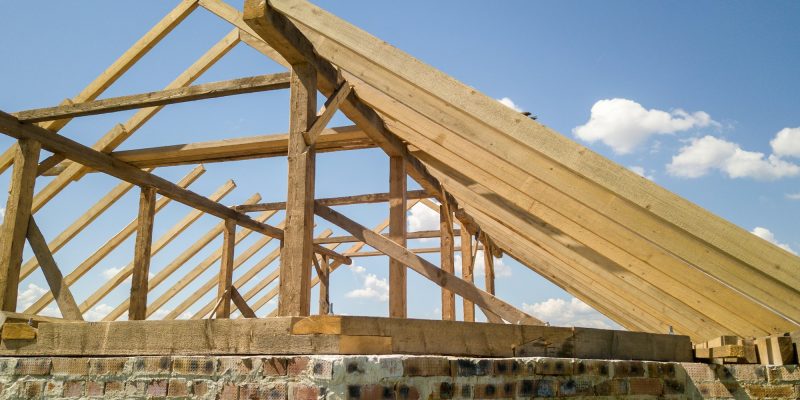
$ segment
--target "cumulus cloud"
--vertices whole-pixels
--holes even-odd
[[[766,228],[762,227],[756,227],[750,232],[753,234],[793,254],[797,254],[788,244],[779,242],[776,238],[773,232]]]
[[[114,308],[106,303],[101,303],[91,309],[84,314],[84,319],[88,321],[99,321],[111,312]]]
[[[162,308],[157,310],[151,314],[151,316],[147,318],[149,319],[154,320],[161,320],[169,314],[172,310]]]
[[[787,127],[778,132],[773,140],[769,141],[774,153],[779,156],[800,157],[800,127],[792,128]]]
[[[630,153],[651,136],[662,134],[671,134],[699,127],[718,126],[717,122],[713,121],[709,115],[702,111],[691,113],[678,109],[670,112],[654,109],[646,109],[636,101],[620,98],[599,100],[592,106],[589,122],[573,129],[573,133],[579,138],[590,143],[599,141],[610,147],[618,154],[626,154]]]
[[[375,274],[367,273],[365,268],[360,266],[354,266],[349,269],[362,281],[362,287],[348,292],[344,295],[348,298],[369,299],[383,302],[387,302],[389,298],[389,285],[386,278],[378,278]]]
[[[550,298],[542,302],[531,304],[523,303],[522,310],[555,326],[574,326],[609,329],[618,327],[614,323],[592,308],[575,297],[568,301],[560,298]]]
[[[122,269],[121,267],[112,267],[106,269],[102,271],[102,275],[107,279],[110,279],[116,276]]]
[[[512,277],[512,271],[509,265],[505,264],[501,258],[494,258],[494,267],[495,277],[499,278]],[[475,264],[473,270],[473,275],[478,276],[484,276],[485,272],[485,261],[483,253],[483,250],[479,250],[476,254]],[[462,270],[462,255],[460,253],[454,257],[455,273],[459,276],[461,276]]]
[[[502,98],[497,100],[497,101],[506,106],[518,112],[524,111],[509,98],[508,97],[504,97]]]
[[[32,283],[30,283],[25,289],[19,292],[17,300],[18,308],[22,309],[26,309],[31,306],[34,302],[44,295],[49,292],[49,290]]]
[[[792,193],[786,194],[786,198],[790,200],[800,200],[800,192],[796,193]]]
[[[651,174],[647,174],[647,172],[645,168],[641,166],[629,166],[628,169],[637,174],[643,177],[652,181],[655,180],[654,176]]]
[[[438,230],[440,221],[439,214],[435,211],[421,203],[416,203],[409,211],[407,218],[408,231]],[[435,240],[431,238],[419,239],[423,241]]]
[[[674,176],[689,178],[696,178],[706,175],[712,170],[718,170],[726,174],[731,178],[751,178],[759,180],[775,180],[800,174],[800,166],[784,160],[774,154],[767,156],[763,153],[743,150],[737,143],[707,135],[701,138],[692,139],[689,144],[681,148],[678,154],[672,157],[672,161],[667,166],[667,172]]]

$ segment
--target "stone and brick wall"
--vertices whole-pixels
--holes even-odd
[[[468,398],[481,399],[548,398],[556,397],[587,398],[600,397],[626,399],[775,398],[800,399],[800,369],[796,366],[768,367],[753,365],[716,366],[704,364],[538,358],[480,359],[426,356],[196,357],[176,356],[167,357],[70,358],[66,357],[0,358],[0,388],[3,398],[189,398],[212,399],[450,399]]]

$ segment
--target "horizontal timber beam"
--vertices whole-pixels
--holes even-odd
[[[72,140],[44,129],[35,125],[20,123],[15,117],[0,111],[0,132],[18,139],[28,138],[37,141],[47,150],[57,154],[61,154],[70,159],[86,166],[140,186],[154,187],[159,193],[174,200],[220,218],[232,219],[241,226],[272,237],[282,239],[283,231],[274,227],[256,221],[248,216],[179,186],[167,180],[120,161],[106,154],[90,148]]]
[[[389,202],[389,193],[375,193],[373,194],[367,194],[341,197],[325,198],[315,200],[315,205],[320,206],[336,206],[358,204]],[[286,202],[275,202],[271,203],[264,203],[248,205],[242,205],[233,207],[236,211],[245,212],[267,211],[276,210],[283,210],[286,206]],[[421,199],[431,197],[423,190],[416,190],[407,192],[408,199]]]
[[[424,248],[407,248],[408,251],[414,254],[423,254],[438,253],[442,250],[440,247],[428,247]],[[371,251],[367,252],[361,252],[352,254],[348,254],[349,257],[363,257],[384,256],[388,255],[384,253],[379,251]],[[460,248],[455,248],[454,251],[457,252],[461,252]],[[483,246],[478,246],[478,250],[483,250]]]
[[[203,142],[163,146],[112,152],[111,156],[140,168],[233,161],[287,156],[288,134],[270,134]],[[317,152],[329,152],[372,148],[376,147],[373,141],[360,129],[352,125],[325,129],[316,141],[315,148]],[[47,176],[56,175],[66,169],[73,162],[65,161],[60,164],[44,171],[43,175]]]
[[[342,243],[352,243],[359,242],[359,239],[354,236],[336,236],[338,237],[333,237],[321,239],[315,239],[315,243],[319,244]],[[441,235],[440,231],[436,230],[430,230],[426,231],[422,231],[408,232],[406,236],[407,239],[439,238]],[[459,235],[461,230],[457,229],[453,231],[455,235]]]
[[[121,111],[133,109],[157,106],[249,93],[280,89],[285,89],[289,87],[289,73],[278,73],[196,85],[186,87],[112,98],[31,110],[21,111],[14,114],[21,122],[39,122]]]

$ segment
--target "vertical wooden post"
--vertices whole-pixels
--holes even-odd
[[[128,320],[142,320],[146,319],[147,296],[148,288],[149,270],[151,255],[152,236],[155,212],[155,205],[156,189],[151,187],[142,187],[141,190],[137,223],[137,232],[135,242],[129,313]]]
[[[313,252],[314,187],[315,173],[315,146],[307,146],[303,135],[313,124],[316,113],[316,72],[309,63],[291,65],[291,70],[289,143],[288,148],[288,186],[283,250],[281,255],[278,316],[306,316],[310,314],[310,283]]]
[[[2,227],[0,234],[0,310],[15,312],[16,308],[20,275],[24,245],[31,213],[31,208],[41,146],[39,142],[33,140],[21,139],[14,146],[14,157],[9,194]]]
[[[484,236],[484,248],[483,252],[484,258],[485,280],[486,291],[494,296],[495,293],[495,281],[494,264],[494,260],[491,242]]]
[[[318,268],[319,288],[319,315],[328,315],[330,312],[330,304],[329,281],[331,266],[329,258],[326,256],[322,256],[322,261]]]
[[[390,156],[389,197],[389,239],[406,248],[407,242],[406,238],[407,224],[406,220],[407,182],[405,162],[401,156]],[[394,318],[407,318],[407,267],[399,262],[390,258],[389,265],[389,317]]]
[[[474,267],[474,259],[472,241],[472,237],[464,225],[461,224],[460,234],[461,238],[462,279],[470,283],[474,283],[473,271]],[[463,299],[463,320],[466,322],[475,322],[475,308],[474,303],[466,299]]]
[[[448,207],[441,205],[440,210],[441,256],[441,269],[446,272],[454,273],[454,242],[452,224],[452,220]],[[455,320],[455,295],[452,291],[442,288],[442,320]]]
[[[223,242],[218,281],[218,287],[217,298],[219,299],[217,307],[215,311],[216,318],[230,318],[231,310],[232,288],[232,277],[234,266],[236,225],[234,220],[225,220],[225,225],[223,233]]]

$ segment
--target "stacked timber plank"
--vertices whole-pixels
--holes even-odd
[[[691,342],[687,336],[641,333],[598,329],[444,321],[340,316],[316,316],[312,317],[281,317],[258,319],[181,320],[163,321],[132,321],[77,323],[40,321],[33,337],[5,338],[0,343],[0,356],[107,356],[135,355],[322,354],[430,354],[479,357],[554,357],[667,361],[692,361]]]
[[[695,358],[703,361],[707,361],[718,364],[744,364],[785,365],[796,364],[798,360],[798,343],[800,343],[800,331],[792,333],[778,334],[757,338],[743,338],[735,336],[722,336],[694,345]]]

